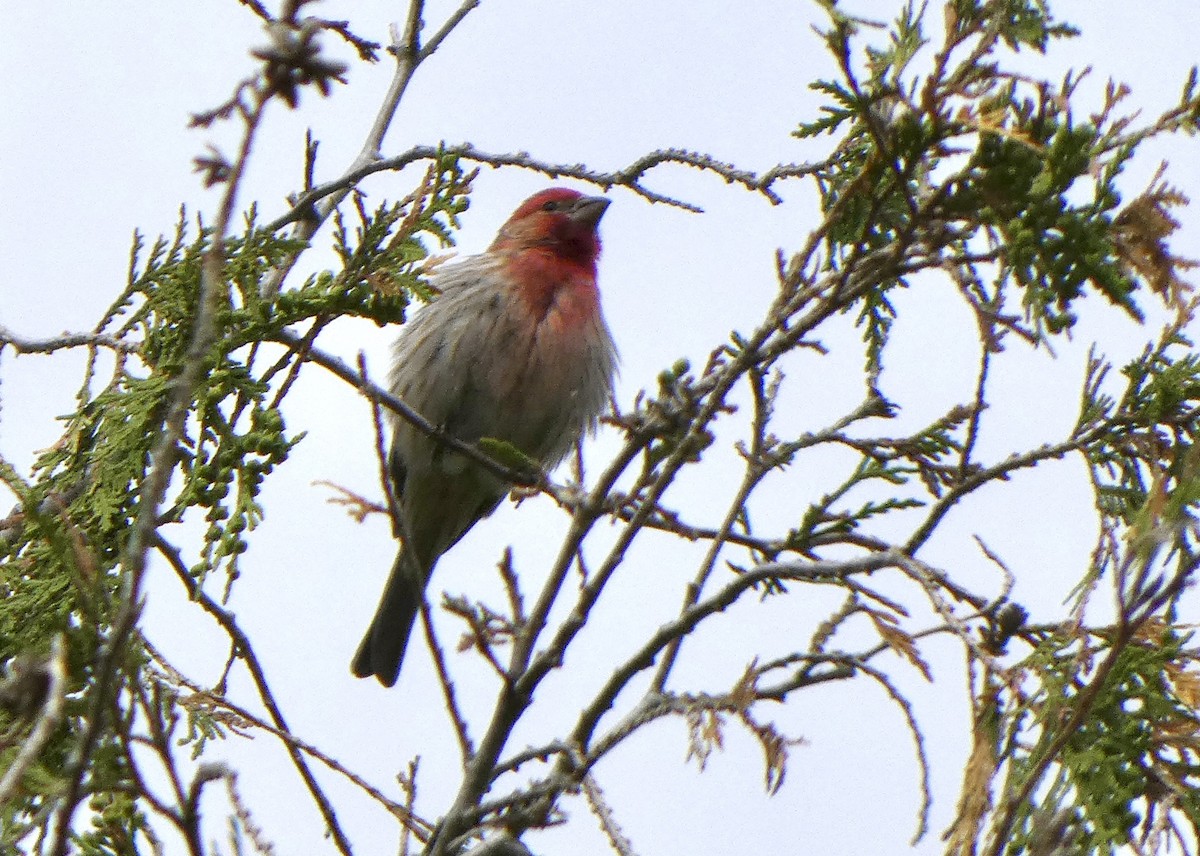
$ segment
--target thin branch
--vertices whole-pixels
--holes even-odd
[[[217,604],[190,575],[177,550],[156,532],[153,537],[154,544],[169,563],[188,592],[189,598],[197,603],[216,620],[229,636],[240,659],[245,663],[261,700],[279,732],[290,734],[291,730],[275,700],[250,641],[230,613]],[[284,741],[285,747],[315,802],[336,845],[346,856],[350,856],[351,849],[349,841],[341,829],[332,805],[313,775],[299,748],[288,741]]]
[[[628,189],[652,203],[661,203],[695,212],[703,211],[697,205],[650,190],[642,181],[646,174],[661,165],[674,164],[714,173],[729,184],[736,184],[765,196],[773,205],[783,202],[773,188],[778,181],[820,174],[830,166],[828,161],[806,164],[778,164],[758,174],[700,153],[674,148],[656,150],[640,157],[621,169],[606,172],[589,168],[581,164],[554,163],[536,158],[526,152],[497,153],[480,150],[468,142],[450,146],[419,145],[393,157],[358,163],[336,180],[315,187],[294,199],[292,209],[264,226],[268,233],[305,219],[316,203],[321,202],[321,211],[332,207],[327,196],[339,202],[351,188],[370,175],[385,171],[399,171],[416,162],[450,157],[494,167],[513,167],[530,170],[555,178],[572,178],[607,190],[617,187]]]
[[[570,746],[560,741],[555,741],[545,745],[528,748],[515,754],[497,765],[494,774],[497,778],[504,773],[515,771],[525,764],[534,761],[546,762],[551,756],[570,752]]]
[[[438,639],[427,600],[423,596],[420,610],[424,632],[426,636],[427,646],[431,652],[447,712],[452,720],[458,741],[463,765],[466,766],[474,755],[474,745],[470,736],[468,724],[458,703],[456,690],[447,665],[443,649]]]
[[[586,748],[601,716],[611,708],[619,693],[637,673],[652,666],[659,653],[676,638],[689,633],[704,619],[727,608],[749,589],[768,581],[841,579],[855,574],[868,573],[887,567],[895,567],[903,557],[896,551],[891,550],[844,561],[809,562],[805,561],[764,563],[737,576],[715,593],[683,611],[678,618],[659,627],[642,646],[618,668],[582,712],[572,733],[571,744]]]
[[[955,485],[932,505],[924,521],[914,532],[901,549],[905,554],[914,555],[931,536],[943,517],[965,496],[982,486],[996,480],[1001,479],[1018,470],[1032,467],[1046,460],[1063,458],[1070,453],[1084,448],[1101,430],[1097,429],[1056,444],[1048,444],[1020,454],[1015,454],[990,467],[982,468]]]
[[[141,347],[141,343],[127,341],[99,333],[64,333],[59,336],[39,340],[24,338],[0,324],[0,351],[6,345],[11,346],[17,354],[49,354],[60,350],[81,347],[103,347],[125,354],[137,353]]]
[[[914,847],[926,833],[933,800],[931,784],[931,772],[923,734],[920,729],[912,705],[894,685],[886,674],[868,665],[859,663],[858,667],[882,686],[885,692],[902,710],[909,731],[913,738],[916,756],[920,772],[922,800],[918,815],[918,826],[910,843]]]
[[[588,774],[582,777],[582,790],[587,802],[612,848],[620,856],[636,856],[632,843],[621,828],[611,807],[605,799],[602,791],[592,775]]]
[[[480,5],[481,0],[464,0],[460,7],[448,17],[441,27],[419,50],[420,62],[428,59],[440,46],[445,39],[462,21],[471,11]]]
[[[141,592],[148,551],[156,537],[160,507],[164,499],[180,453],[179,445],[197,386],[203,378],[204,362],[217,333],[215,317],[226,292],[224,274],[224,245],[240,183],[268,97],[256,93],[254,105],[245,121],[245,130],[237,158],[229,174],[210,243],[202,261],[200,286],[189,348],[179,376],[174,379],[151,459],[152,464],[139,490],[136,519],[122,557],[123,569],[118,607],[96,668],[86,725],[66,775],[68,783],[56,814],[50,856],[65,856],[69,845],[71,821],[82,796],[83,781],[97,742],[107,720],[109,702],[127,646],[141,612]]]
[[[471,810],[485,793],[511,729],[532,700],[532,692],[546,666],[537,677],[526,683],[505,682],[478,750],[466,770],[454,801],[436,832],[427,856],[441,856],[452,851],[452,843],[469,828]],[[529,664],[538,635],[545,626],[551,609],[573,562],[578,543],[603,512],[605,500],[622,474],[641,448],[646,439],[634,436],[630,439],[602,474],[597,484],[574,512],[572,522],[555,563],[524,628],[515,640],[508,674],[523,682],[530,678]]]
[[[193,698],[184,700],[184,706],[212,706],[228,711],[251,726],[271,734],[285,744],[304,752],[356,785],[402,822],[423,841],[428,835],[431,825],[413,814],[400,804],[388,798],[383,792],[314,745],[264,720],[227,697],[207,690],[175,669],[149,641],[145,641],[147,652],[163,672],[161,679],[168,684],[186,688],[194,694]]]
[[[512,469],[498,462],[481,451],[474,445],[463,441],[451,435],[429,421],[399,398],[386,389],[375,384],[337,357],[305,344],[301,338],[287,330],[281,330],[276,335],[275,340],[298,350],[303,349],[304,359],[316,363],[358,389],[363,395],[401,417],[439,443],[466,457],[503,481],[526,487],[539,486],[539,479],[544,480],[542,475],[532,479],[529,472]]]
[[[419,35],[422,24],[423,0],[411,0],[404,34],[392,32],[393,40],[390,50],[396,58],[395,72],[359,153],[343,176],[324,193],[306,192],[298,198],[286,218],[281,218],[268,226],[267,231],[274,232],[288,224],[296,223],[290,238],[308,243],[361,177],[358,173],[369,174],[371,165],[380,162],[380,152],[384,138],[393,121],[401,100],[419,66],[431,56],[453,29],[459,25],[470,11],[479,5],[479,0],[467,0],[451,15],[424,50],[419,48]],[[262,280],[261,293],[269,298],[276,294],[298,258],[298,252],[289,255]]]
[[[696,603],[714,569],[721,550],[735,523],[745,511],[751,493],[769,471],[769,467],[763,465],[762,460],[771,406],[767,398],[763,375],[752,371],[749,375],[754,396],[754,412],[751,429],[752,434],[751,447],[743,456],[745,463],[742,481],[729,504],[724,518],[704,557],[694,578],[686,588],[682,610],[683,612]],[[684,640],[682,635],[670,643],[663,657],[653,681],[654,691],[663,692]]]

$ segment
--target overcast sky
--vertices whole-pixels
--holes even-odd
[[[0,323],[30,337],[91,328],[124,283],[132,232],[169,233],[182,203],[192,212],[211,211],[216,199],[190,167],[208,143],[229,146],[231,129],[189,130],[188,115],[221,102],[254,67],[246,51],[264,42],[258,20],[232,0],[7,4],[0,13]],[[820,156],[827,141],[799,143],[789,133],[821,104],[806,84],[836,73],[811,26],[816,5],[787,0],[734,4],[696,0],[640,3],[486,0],[415,79],[383,150],[387,156],[417,143],[468,141],[489,152],[527,151],[542,159],[616,170],[654,148],[696,149],[754,170]],[[310,483],[325,478],[369,494],[378,491],[368,409],[348,386],[309,371],[286,409],[290,427],[310,433],[262,496],[267,513],[230,604],[251,633],[293,729],[385,789],[415,753],[424,756],[423,797],[432,812],[458,782],[444,766],[456,758],[426,654],[410,655],[397,688],[351,678],[347,662],[371,614],[395,548],[384,520],[355,524]],[[805,692],[777,718],[808,743],[794,749],[786,786],[774,798],[763,795],[759,750],[737,731],[702,775],[683,763],[687,734],[680,720],[659,722],[596,771],[641,856],[771,852],[842,854],[904,852],[915,824],[917,772],[901,716],[875,687],[857,683]],[[795,250],[817,217],[810,185],[787,186],[779,208],[706,174],[668,167],[647,182],[706,208],[697,216],[616,192],[603,224],[602,288],[605,310],[623,358],[618,397],[624,404],[681,355],[698,363],[734,329],[750,329],[773,294],[775,249]],[[1015,596],[1035,611],[1055,615],[1090,547],[1094,528],[1083,465],[1074,459],[1024,474],[997,496],[988,490],[930,546],[925,559],[986,581],[992,573],[969,539],[978,532],[1028,575]],[[1175,102],[1194,56],[1200,9],[1195,3],[1056,2],[1056,12],[1084,28],[1083,38],[1022,62],[1031,73],[1058,79],[1067,67],[1095,66],[1082,103],[1097,105],[1109,75],[1132,85],[1134,103],[1149,117]],[[240,200],[272,218],[300,183],[305,127],[321,141],[317,180],[335,178],[356,155],[392,73],[386,60],[371,68],[353,63],[348,84],[323,101],[306,91],[300,111],[271,110]],[[985,431],[980,451],[988,460],[1060,436],[1076,417],[1078,385],[1088,344],[1102,336],[1119,364],[1154,335],[1099,306],[1057,355],[1020,354],[998,371],[994,408],[1013,414]],[[944,289],[899,296],[901,314],[883,392],[904,406],[897,426],[921,426],[969,396],[975,365],[971,321]],[[82,355],[17,357],[0,354],[0,454],[26,472],[37,450],[54,442],[77,387]],[[931,834],[911,852],[940,853],[939,835],[950,820],[968,737],[957,647],[948,641],[929,646],[939,670],[935,685],[892,663],[929,736],[937,796]],[[319,853],[320,819],[276,743],[263,736],[213,748],[213,756],[235,759],[251,808],[280,853]],[[666,538],[641,540],[584,650],[599,658],[613,629],[630,639],[666,619],[691,568]],[[497,512],[442,561],[433,588],[479,593],[478,569],[491,567],[505,544],[514,544],[519,567],[542,568],[557,546],[539,534],[564,524],[547,502]],[[798,431],[820,428],[862,397],[853,331],[830,329],[831,357],[799,357],[784,424]],[[227,649],[167,573],[151,581],[150,635],[185,671],[202,680],[216,679]],[[681,668],[701,686],[727,689],[757,642],[809,626],[773,605],[759,631],[728,651],[720,634],[744,614],[734,610]],[[483,172],[457,240],[463,253],[481,251],[515,204],[549,182],[535,173]],[[396,828],[381,810],[331,776],[322,776],[360,853],[390,852]],[[1171,159],[1171,183],[1200,196],[1200,162],[1194,138],[1179,138],[1148,150],[1123,179],[1131,195],[1145,187],[1162,157]],[[360,349],[381,377],[393,331],[349,321],[331,328],[321,342],[352,362]],[[315,9],[323,18],[350,18],[358,34],[386,42],[387,23],[404,18],[401,3],[330,1]],[[605,851],[584,806],[574,801],[572,824],[528,840],[544,856]],[[374,201],[402,196],[418,179],[412,172],[375,176],[364,185]],[[572,699],[596,680],[564,675],[545,686],[567,723]],[[701,521],[706,491],[735,469],[727,449],[691,492]],[[1179,252],[1196,257],[1200,222],[1186,210]],[[330,252],[318,248],[304,258],[306,271],[333,264]],[[466,703],[484,711],[491,695],[467,688]],[[604,435],[591,446],[594,461],[616,445]],[[430,3],[427,20],[440,21],[452,3]],[[887,16],[900,4],[876,2],[858,5]],[[328,38],[330,52],[350,60],[347,48]],[[554,712],[535,725],[553,734]]]

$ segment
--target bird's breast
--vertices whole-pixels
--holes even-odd
[[[555,332],[567,335],[585,328],[600,314],[594,264],[565,259],[549,253],[525,252],[510,260],[509,272],[522,312],[526,313],[529,322],[538,327],[547,326]]]

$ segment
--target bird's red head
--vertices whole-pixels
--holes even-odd
[[[520,205],[501,229],[491,248],[493,252],[507,252],[538,248],[549,251],[561,259],[592,266],[599,254],[601,245],[596,226],[610,202],[602,197],[589,197],[568,188],[550,188],[533,195]]]

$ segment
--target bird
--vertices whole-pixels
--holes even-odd
[[[506,442],[551,470],[568,455],[580,438],[594,429],[610,400],[618,358],[613,338],[601,312],[596,265],[602,247],[597,228],[610,200],[554,186],[528,197],[509,217],[486,252],[435,268],[429,279],[437,296],[403,326],[394,347],[389,390],[450,436],[472,444],[486,437]],[[391,415],[392,438],[387,468],[399,520],[395,533],[402,543],[373,618],[351,664],[355,677],[376,677],[386,688],[396,683],[412,629],[436,563],[476,522],[492,513],[512,486],[406,421]]]

